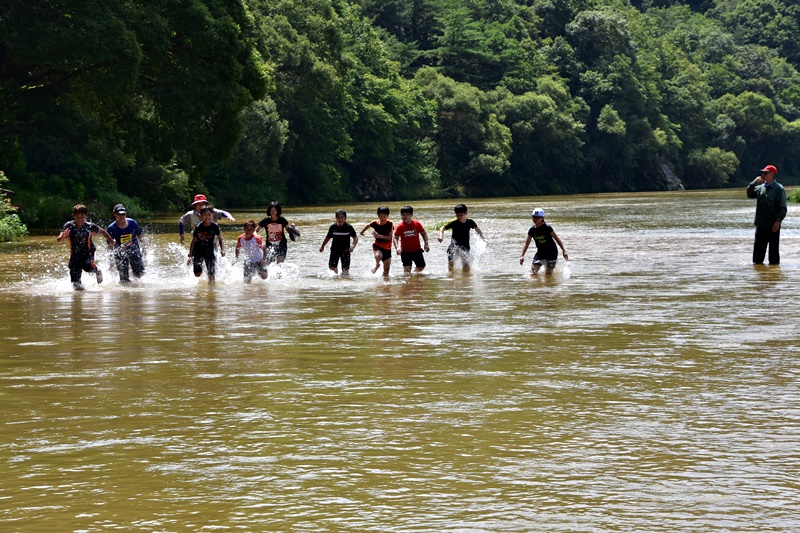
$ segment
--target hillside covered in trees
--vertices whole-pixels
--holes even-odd
[[[792,0],[215,0],[6,0],[0,14],[0,169],[4,170],[25,223],[55,226],[76,201],[92,202],[99,210],[123,200],[134,214],[184,208],[191,194],[202,191],[227,208],[263,205],[275,199],[292,204],[453,196],[488,196],[669,189],[676,186],[672,174],[688,189],[739,185],[767,162],[778,165],[783,181],[800,175],[800,6]]]

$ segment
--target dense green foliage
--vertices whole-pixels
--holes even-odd
[[[26,225],[22,223],[16,212],[16,208],[11,203],[4,188],[8,180],[3,171],[0,171],[0,242],[5,242],[18,241],[27,235],[27,229]]]
[[[272,200],[303,203],[467,195],[480,196],[665,189],[676,186],[674,175],[689,189],[743,184],[766,162],[778,165],[783,182],[800,175],[800,7],[788,0],[230,0],[84,0],[7,0],[0,12],[0,165],[12,178],[25,221],[38,225],[57,225],[77,200],[103,209],[123,199],[135,213],[183,207],[192,193],[203,192],[225,207],[264,205]]]

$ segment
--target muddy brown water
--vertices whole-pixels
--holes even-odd
[[[239,267],[222,260],[219,283],[213,287],[189,274],[174,229],[178,214],[141,223],[150,230],[146,277],[124,288],[110,271],[100,287],[85,275],[86,292],[71,290],[66,270],[67,249],[53,235],[0,246],[0,467],[0,528],[4,531],[332,531],[787,532],[800,530],[800,338],[797,297],[800,292],[800,209],[792,205],[782,233],[782,266],[751,266],[753,203],[739,191],[603,195],[468,201],[471,213],[489,242],[475,245],[475,268],[468,274],[446,272],[445,243],[436,242],[434,226],[451,218],[452,202],[419,202],[414,215],[430,230],[431,246],[425,275],[406,277],[396,259],[390,279],[371,274],[370,238],[363,237],[354,254],[351,279],[332,278],[319,248],[336,207],[286,208],[284,215],[301,229],[302,238],[289,246],[286,266],[246,286]],[[552,278],[531,278],[518,261],[533,206],[541,206],[571,255]],[[344,206],[358,231],[373,218],[377,203]],[[261,219],[263,212],[235,212],[237,223],[223,225],[229,252],[245,218]],[[108,253],[101,249],[99,263],[108,267]],[[390,204],[395,221],[401,204]]]

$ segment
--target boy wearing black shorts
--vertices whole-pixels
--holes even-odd
[[[69,239],[70,249],[70,256],[68,266],[70,275],[70,279],[75,290],[83,290],[84,288],[81,282],[82,271],[95,274],[98,285],[103,282],[102,272],[96,265],[94,260],[96,248],[92,240],[93,235],[99,233],[107,239],[109,246],[113,246],[114,240],[106,230],[91,222],[87,222],[88,209],[85,205],[79,204],[72,207],[73,220],[65,223],[56,241],[60,243],[65,239]]]
[[[212,286],[215,282],[215,267],[216,263],[215,254],[215,237],[219,243],[221,256],[225,256],[224,246],[219,225],[213,222],[214,213],[212,207],[206,206],[201,209],[200,213],[202,222],[194,228],[187,264],[193,264],[194,275],[199,278],[202,274],[204,262],[205,264],[209,281]]]
[[[420,245],[419,238],[422,237],[424,244],[424,251],[429,252],[428,236],[422,224],[413,218],[413,208],[410,206],[405,206],[401,208],[401,216],[402,222],[396,226],[394,237],[395,246],[400,254],[405,273],[411,273],[412,262],[415,266],[415,272],[420,272],[425,268],[426,264],[423,253],[423,247]]]
[[[371,271],[374,274],[383,262],[383,276],[389,276],[392,252],[392,235],[394,231],[394,223],[388,219],[390,212],[389,208],[385,206],[380,206],[377,211],[377,215],[378,219],[373,221],[365,226],[359,234],[363,236],[367,230],[372,229],[372,234],[375,240],[372,246],[373,252],[375,259],[375,265]]]
[[[461,260],[463,272],[469,271],[470,267],[470,230],[474,229],[478,236],[485,241],[481,231],[474,220],[467,218],[467,214],[468,210],[466,204],[457,204],[454,209],[456,218],[452,220],[440,228],[438,237],[438,241],[442,243],[444,236],[444,232],[450,228],[452,231],[451,242],[447,250],[448,260],[448,270],[454,271],[454,261],[457,257]]]
[[[332,239],[329,261],[329,267],[331,271],[338,274],[338,264],[341,260],[342,270],[342,275],[347,276],[349,273],[351,254],[356,246],[358,241],[358,236],[354,228],[346,222],[347,215],[345,210],[341,209],[336,211],[335,215],[336,223],[331,225],[327,234],[320,248],[322,254],[327,243]],[[354,244],[350,245],[351,237]]]
[[[529,228],[526,241],[520,257],[520,265],[524,264],[524,256],[530,244],[531,240],[534,240],[537,250],[533,260],[531,271],[533,275],[537,274],[543,264],[547,265],[545,275],[551,275],[555,268],[558,255],[558,250],[555,243],[560,247],[565,260],[568,260],[568,255],[562,242],[551,227],[544,222],[544,210],[540,208],[535,208],[532,212],[533,225]]]

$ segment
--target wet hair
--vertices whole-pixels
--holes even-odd
[[[463,204],[457,204],[454,209],[455,214],[463,213],[467,213],[468,210],[466,205],[462,203]]]
[[[377,214],[384,214],[388,215],[390,214],[390,210],[389,207],[385,206],[380,206],[377,210]]]
[[[282,212],[282,208],[280,203],[278,201],[274,201],[269,204],[267,211],[267,216],[270,216],[270,212],[272,207],[276,207],[276,214],[277,216],[281,216]]]
[[[73,207],[72,212],[73,215],[80,214],[88,215],[88,209],[85,205],[81,204],[78,204]]]
[[[342,215],[346,218],[347,218],[347,214],[345,210],[344,209],[340,209],[335,212],[336,217],[337,216]]]
[[[412,214],[413,214],[413,207],[406,205],[401,208],[400,211],[401,214],[407,214],[405,213]]]
[[[209,205],[202,207],[199,212],[201,215],[206,213],[207,212],[213,213],[213,207]]]
[[[249,219],[244,222],[243,227],[245,228],[249,226],[252,226],[254,229],[257,225],[256,223],[253,219]]]

